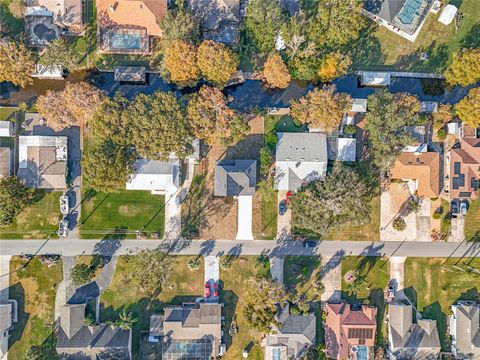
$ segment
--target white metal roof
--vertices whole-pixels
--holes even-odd
[[[36,68],[34,73],[30,76],[42,79],[53,79],[64,80],[63,73],[63,67],[60,65],[48,65],[36,64]]]
[[[163,161],[143,159],[139,159],[134,164],[132,173],[126,183],[126,190],[133,190],[164,191],[170,189],[177,189],[179,186],[179,177],[180,165],[178,159],[172,159],[168,161]]]
[[[361,75],[361,82],[363,85],[372,86],[386,86],[390,85],[391,81],[391,74],[388,72],[374,72],[364,71]]]
[[[0,121],[0,137],[9,137],[13,136],[13,123],[10,121]]]
[[[352,100],[352,104],[351,111],[354,112],[358,112],[363,113],[367,111],[367,99],[353,98]]]
[[[53,16],[53,12],[49,10],[42,6],[27,6],[25,9],[25,16]]]
[[[356,139],[350,138],[338,138],[338,143],[337,160],[342,161],[355,161],[356,157]]]
[[[446,25],[449,25],[454,19],[456,15],[458,10],[456,6],[449,4],[443,9],[443,10],[438,19],[438,21]]]

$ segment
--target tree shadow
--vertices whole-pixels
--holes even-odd
[[[220,294],[220,302],[224,304],[223,310],[225,319],[224,334],[224,339],[227,349],[232,343],[232,337],[235,335],[230,334],[230,329],[233,320],[236,315],[236,312],[238,300],[238,296],[233,291],[229,290],[223,290]]]
[[[436,41],[434,41],[427,47],[420,48],[409,54],[401,56],[397,59],[396,66],[406,70],[429,71],[433,69],[437,72],[442,72],[446,67],[448,63],[450,53],[447,45],[443,43],[438,45]],[[422,54],[424,53],[428,54],[428,60],[421,60]]]
[[[475,49],[480,48],[480,23],[475,23],[472,27],[468,33],[461,41],[462,47],[465,48]]]
[[[351,51],[352,61],[352,65],[354,69],[362,69],[364,70],[381,67],[385,60],[386,56],[382,49],[381,44],[377,37],[374,35],[378,25],[371,25],[362,31],[354,46],[350,45],[347,51]]]
[[[249,134],[244,139],[239,141],[233,146],[228,146],[225,155],[225,160],[244,159],[258,159],[260,150],[264,145],[264,134]]]
[[[447,329],[448,316],[442,310],[441,306],[438,301],[434,303],[429,305],[423,308],[423,312],[421,310],[422,318],[436,320],[441,346],[442,351],[448,351],[450,348],[450,338]]]
[[[11,348],[15,343],[21,339],[28,321],[30,314],[25,311],[25,291],[21,283],[17,283],[10,286],[9,289],[9,298],[17,301],[18,307],[17,311],[18,317],[18,322],[13,324],[13,330],[10,330],[9,334],[8,344],[8,348]]]

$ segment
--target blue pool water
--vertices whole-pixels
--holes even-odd
[[[141,49],[141,35],[137,34],[111,34],[109,37],[109,47],[113,49]]]
[[[357,356],[357,360],[367,360],[368,358],[368,350],[367,346],[358,346]]]
[[[398,16],[402,23],[405,24],[411,24],[413,20],[417,14],[417,11],[420,7],[422,3],[422,0],[407,0],[400,12]]]

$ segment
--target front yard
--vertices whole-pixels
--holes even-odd
[[[284,285],[288,288],[295,289],[298,294],[306,295],[306,298],[313,301],[320,299],[321,293],[316,290],[313,285],[314,281],[320,278],[321,258],[314,256],[310,257],[302,256],[286,256],[284,262]]]
[[[97,193],[87,190],[83,195],[80,232],[82,238],[96,238],[117,232],[123,234],[128,238],[135,238],[135,233],[138,229],[149,233],[158,232],[161,239],[163,237],[164,225],[164,209],[165,203],[164,196],[154,195],[146,191],[122,191],[118,193]]]
[[[259,187],[254,197],[253,220],[253,230],[254,238],[257,239],[271,240],[275,239],[277,232],[277,193],[273,188],[271,183],[266,183]]]
[[[387,329],[384,323],[385,308],[384,291],[389,281],[389,264],[388,259],[381,257],[362,257],[344,257],[342,261],[342,298],[350,302],[365,302],[376,306],[378,310],[377,315],[377,343],[383,343],[387,338]],[[358,285],[356,289],[349,285],[345,276],[349,271],[364,277],[365,281]]]
[[[56,231],[58,227],[58,223],[61,216],[59,206],[59,199],[62,194],[61,192],[41,192],[41,200],[23,210],[20,214],[18,214],[11,225],[0,227],[0,238],[4,239],[29,238],[43,238],[56,237]]]
[[[480,241],[480,199],[471,202],[470,206],[467,213],[465,217],[465,239],[468,241]]]
[[[9,339],[9,348],[8,357],[11,359],[24,359],[26,351],[33,345],[49,344],[54,345],[54,340],[51,336],[54,326],[54,309],[56,290],[57,286],[62,280],[62,264],[60,262],[50,267],[41,263],[37,257],[29,262],[18,257],[12,257],[10,264],[10,279],[9,298],[14,299],[18,302],[18,323],[15,323]],[[22,268],[25,264],[26,268]]]
[[[470,271],[467,266],[474,268],[477,272],[480,268],[480,259],[464,259],[462,260],[454,258],[448,260],[441,258],[407,258],[405,265],[405,277],[404,282],[405,288],[405,292],[423,315],[426,318],[437,320],[437,324],[439,331],[443,350],[447,350],[449,342],[447,332],[447,316],[451,314],[450,307],[455,302],[460,299],[467,300],[475,300],[480,286],[480,275],[474,271]],[[461,269],[459,269],[453,266],[457,266]]]

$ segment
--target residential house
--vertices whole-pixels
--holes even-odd
[[[480,359],[480,304],[469,301],[460,301],[451,307],[452,313],[450,317],[450,324],[449,328],[451,339],[451,350],[456,359],[469,360],[476,360]]]
[[[117,326],[105,324],[85,325],[85,314],[86,304],[67,304],[60,306],[60,323],[57,336],[56,349],[60,359],[69,360],[88,360],[107,359],[130,360],[132,357],[131,352],[132,330],[124,330]]]
[[[11,121],[5,120],[7,121],[0,121],[0,137],[10,137],[14,136],[13,127],[14,127],[14,123]]]
[[[234,45],[238,43],[239,39],[239,31],[241,18],[240,11],[240,0],[188,0],[189,6],[192,12],[200,21],[203,31],[204,38],[229,45]]]
[[[161,36],[161,30],[158,21],[166,15],[168,0],[99,0],[96,2],[97,18],[97,51],[101,53],[118,54],[132,54],[149,55],[152,51],[152,39],[157,38]]]
[[[13,328],[13,324],[17,322],[17,302],[14,300],[8,300],[8,302],[2,303],[0,305],[0,359],[4,358],[8,351],[8,345],[9,331]],[[2,292],[6,290],[8,291],[8,289],[3,289]]]
[[[364,305],[354,306],[344,302],[338,303],[327,303],[325,307],[326,316],[325,325],[326,353],[328,358],[341,360],[348,359],[369,359],[373,357],[376,331],[376,322],[377,308]]]
[[[377,23],[408,40],[414,42],[416,39],[424,23],[429,12],[431,11],[434,4],[434,0],[365,0],[364,7],[364,14]]]
[[[232,196],[238,198],[238,217],[237,240],[249,240],[253,239],[252,226],[253,198],[256,187],[256,179],[257,167],[256,160],[222,160],[216,162],[214,177],[214,195],[217,196],[227,197]]]
[[[66,181],[67,171],[67,137],[61,136],[35,136],[19,136],[19,162],[17,175],[27,186],[35,188],[52,189],[67,189]]]
[[[279,326],[272,326],[272,331],[263,339],[262,343],[265,347],[265,360],[278,360],[297,359],[311,346],[315,346],[316,342],[316,318],[314,314],[302,315],[293,315],[289,313],[289,307],[288,304],[281,309],[278,319]]]
[[[402,152],[397,158],[393,166],[390,171],[391,175],[391,179],[397,179],[408,182],[411,193],[416,193],[420,197],[433,198],[438,197],[440,190],[440,181],[442,177],[440,175],[440,155],[436,152],[424,152],[420,153],[408,152]]]
[[[0,147],[0,179],[2,178],[11,176],[12,174],[13,155],[12,150],[10,147]]]
[[[416,323],[413,322],[413,308],[411,304],[393,303],[389,305],[388,339],[389,341],[389,351],[390,359],[395,360],[434,360],[438,359],[441,348],[438,329],[436,320],[422,319],[418,319]]]
[[[473,138],[463,138],[460,144],[460,148],[455,148],[450,151],[450,196],[452,199],[456,198],[474,200],[478,198],[478,192],[480,180],[480,139],[471,137]]]
[[[174,306],[166,307],[162,318],[155,314],[152,322],[151,320],[151,329],[150,338],[162,340],[162,358],[166,360],[172,359],[184,359],[207,360],[223,355],[226,346],[222,342],[222,315],[221,315],[223,304],[213,303],[184,303],[180,306]]]
[[[298,189],[303,185],[317,179],[323,180],[326,176],[328,159],[327,146],[327,139],[325,133],[277,133],[278,138],[278,142],[276,146],[275,183],[274,185],[276,190],[294,191]]]
[[[173,193],[179,189],[180,185],[180,161],[176,158],[172,158],[167,161],[143,159],[139,159],[134,162],[132,166],[132,172],[129,176],[126,183],[126,190],[145,190],[150,191],[154,194],[158,194]]]
[[[83,7],[82,0],[28,0],[29,6],[36,6],[41,7],[49,11],[53,14],[54,22],[63,28],[68,28],[68,31],[72,33],[80,33],[84,30],[83,11]]]

